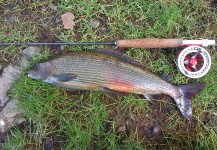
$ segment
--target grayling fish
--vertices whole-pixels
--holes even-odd
[[[190,120],[192,117],[192,108],[190,98],[194,96],[198,93],[205,88],[205,83],[194,83],[179,85],[175,85],[170,83],[166,81],[160,77],[146,70],[139,64],[128,57],[109,51],[101,50],[96,51],[74,52],[55,57],[53,59],[37,64],[32,70],[28,71],[28,76],[32,78],[53,84],[59,86],[67,88],[83,90],[99,91],[110,92],[118,94],[131,93],[141,94],[146,97],[150,97],[150,95],[159,94],[164,94],[168,95],[174,99],[181,113],[186,119]]]

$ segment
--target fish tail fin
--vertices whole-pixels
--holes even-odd
[[[205,88],[206,84],[204,83],[191,83],[187,84],[179,85],[178,87],[180,95],[179,97],[175,98],[174,99],[181,113],[186,119],[191,120],[192,116],[192,105],[190,99],[196,95],[202,90]]]

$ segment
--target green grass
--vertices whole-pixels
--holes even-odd
[[[131,49],[125,53],[140,62],[145,67],[154,72],[159,74],[166,73],[171,77],[172,83],[179,84],[201,81],[207,83],[207,88],[192,100],[194,112],[194,118],[192,122],[186,121],[173,106],[169,106],[168,102],[158,101],[159,105],[159,110],[154,109],[149,103],[140,96],[132,94],[126,97],[118,96],[97,92],[74,91],[61,88],[45,83],[28,78],[26,74],[22,74],[11,90],[9,95],[19,98],[20,102],[19,108],[25,111],[22,117],[27,119],[26,126],[21,129],[17,127],[9,131],[8,136],[8,142],[3,144],[4,149],[43,149],[45,139],[52,139],[60,135],[63,149],[169,149],[215,149],[217,144],[216,127],[214,120],[216,117],[216,100],[217,94],[216,83],[217,53],[211,48],[209,48],[212,59],[212,66],[208,74],[200,79],[190,79],[182,75],[174,66],[174,58],[178,49],[154,49],[150,50],[144,49]],[[217,35],[216,29],[217,25],[217,19],[216,14],[208,9],[209,3],[203,0],[170,0],[154,1],[148,0],[122,1],[108,1],[104,0],[78,1],[61,0],[57,2],[50,0],[29,2],[31,1],[20,2],[15,5],[13,0],[8,1],[0,0],[0,21],[1,25],[0,32],[0,42],[31,41],[38,41],[43,38],[39,33],[44,30],[49,32],[49,36],[55,36],[61,40],[66,41],[108,41],[120,39],[146,38],[177,38],[184,37],[189,39],[206,38],[215,38]],[[162,141],[156,137],[147,138],[146,135],[141,135],[142,125],[138,124],[132,126],[130,135],[123,133],[117,133],[118,128],[122,126],[132,116],[138,117],[147,123],[147,114],[154,112],[161,115],[166,107],[172,108],[171,112],[163,116],[167,116],[166,120],[160,122],[164,140]],[[0,52],[0,61],[4,66],[10,62],[17,64],[20,55],[25,46],[20,47],[11,46],[9,47],[1,47]],[[53,21],[65,12],[72,12],[75,16],[75,27],[74,31],[63,29],[62,22],[53,23]],[[101,27],[108,27],[110,31],[107,34],[101,33],[100,28],[95,29],[91,27],[91,22],[96,19],[106,22]],[[99,48],[108,48],[105,46],[75,46],[68,46],[66,51],[78,51]],[[42,47],[42,54],[35,58],[33,63],[39,62],[52,54],[52,48],[46,47]],[[51,10],[47,5],[52,2],[58,5],[58,11]],[[212,118],[210,122],[206,122],[202,117],[205,113],[207,117]],[[78,10],[77,5],[84,6],[83,10]],[[44,20],[39,19],[43,16]]]

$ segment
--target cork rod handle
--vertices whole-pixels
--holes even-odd
[[[150,38],[146,38],[142,39],[138,39],[124,40],[118,40],[117,42],[117,46],[120,47],[138,48],[167,48],[182,47],[183,45],[183,39],[180,38],[176,39],[178,38],[170,39],[166,39]]]

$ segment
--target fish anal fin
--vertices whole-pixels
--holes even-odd
[[[143,97],[147,99],[150,103],[152,103],[153,97],[153,95],[149,94],[143,94]]]
[[[53,79],[54,78],[57,80],[55,81],[66,82],[73,80],[77,78],[77,75],[74,74],[65,73],[61,74],[53,75]]]
[[[97,49],[98,50],[93,50],[100,53],[109,55],[120,59],[126,62],[139,67],[143,67],[139,62],[131,58],[116,50],[110,49],[109,50]]]
[[[154,94],[142,94],[144,98],[145,98],[151,103],[153,103],[153,99],[154,100],[162,99],[162,94],[158,93]]]
[[[129,93],[123,92],[118,91],[110,89],[110,88],[103,87],[102,89],[101,87],[101,91],[109,93],[113,93],[118,95],[127,96],[129,95]]]

